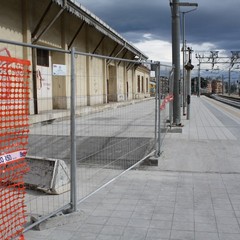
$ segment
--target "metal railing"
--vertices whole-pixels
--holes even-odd
[[[91,63],[92,68],[99,69],[107,66],[106,62],[110,59],[112,65],[118,65],[119,61],[127,63],[138,64],[140,62],[131,60],[78,52],[73,48],[69,51],[35,45],[18,43],[4,40],[0,40],[7,48],[9,44],[32,49],[41,49],[49,51],[52,58],[65,59],[66,67],[63,74],[55,75],[52,69],[34,67],[33,77],[36,81],[36,94],[32,94],[30,101],[30,107],[38,106],[38,113],[29,115],[30,123],[28,150],[28,157],[33,159],[50,159],[49,172],[52,167],[51,161],[58,159],[63,161],[69,174],[70,189],[58,195],[50,195],[48,191],[36,191],[36,189],[28,189],[25,201],[29,217],[33,215],[42,216],[36,221],[24,229],[27,231],[43,221],[60,212],[73,212],[77,210],[79,204],[87,198],[126,172],[138,165],[148,157],[154,155],[159,158],[161,151],[161,147],[170,119],[169,103],[160,113],[161,103],[169,93],[169,78],[173,67],[151,62],[146,64],[156,64],[156,94],[152,97],[148,96],[141,99],[134,99],[134,94],[126,91],[120,94],[112,94],[103,78],[102,73],[97,70],[89,76],[85,62]],[[46,168],[38,168],[39,177],[43,178]],[[106,93],[101,92],[100,83],[108,89]],[[62,95],[70,87],[69,94]],[[91,78],[91,82],[84,80]],[[44,186],[37,189],[43,190]],[[117,99],[115,102],[110,99]],[[102,59],[107,61],[99,61]]]

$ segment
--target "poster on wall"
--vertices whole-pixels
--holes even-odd
[[[66,65],[57,64],[53,64],[53,75],[56,76],[66,76],[67,74],[67,70]]]
[[[52,92],[51,75],[49,67],[37,66],[37,73],[36,71],[37,77],[37,86],[38,96],[41,98],[47,98],[52,97]]]

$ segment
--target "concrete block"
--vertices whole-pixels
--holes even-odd
[[[182,133],[182,127],[174,127],[176,126],[172,127],[169,129],[168,128],[168,133]]]
[[[154,156],[150,156],[150,157],[144,160],[142,165],[153,166],[158,166],[158,164],[159,158],[158,158]]]
[[[35,230],[39,230],[40,231],[45,230],[51,228],[62,226],[68,224],[78,223],[81,221],[85,220],[87,217],[87,215],[82,211],[75,211],[77,212],[69,213],[65,214],[61,212],[41,222],[34,227]],[[40,220],[41,220],[41,216],[37,216],[31,216],[31,223],[34,223]]]
[[[46,158],[31,156],[27,156],[26,159],[30,167],[30,171],[26,174],[24,179],[26,186],[32,189],[38,189],[50,194],[60,194],[70,190],[70,172],[68,167],[64,161],[58,159]]]

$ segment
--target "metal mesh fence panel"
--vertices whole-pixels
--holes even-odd
[[[169,117],[168,103],[170,102],[169,81],[168,77],[171,71],[171,67],[160,66],[159,95],[161,104],[167,99],[169,100],[161,111],[161,117],[156,117],[159,113],[161,106],[156,104],[156,97],[150,95],[150,91],[148,75],[144,74],[144,68],[137,72],[134,63],[122,60],[85,54],[69,51],[61,51],[50,48],[35,46],[22,47],[32,51],[33,59],[33,70],[30,79],[29,119],[30,123],[29,131],[24,134],[28,150],[26,158],[31,169],[23,179],[28,188],[25,198],[28,220],[31,221],[30,217],[35,216],[42,221],[63,210],[71,208],[75,197],[78,204],[102,187],[107,184],[130,168],[136,165],[156,150],[156,143],[159,139],[156,127],[157,120],[161,133],[160,138],[161,145],[165,134]],[[28,142],[26,137],[28,132]]]
[[[153,98],[132,99],[128,100],[127,94],[110,94],[104,84],[103,73],[100,66],[107,61],[91,57],[77,55],[75,59],[76,77],[76,110],[75,114],[76,130],[76,146],[77,176],[76,180],[77,192],[77,200],[79,201],[139,161],[152,151],[154,147],[154,115],[155,107]],[[65,103],[68,109],[40,111],[38,116],[32,116],[32,121],[37,117],[41,120],[37,123],[32,124],[30,128],[29,141],[29,150],[28,154],[32,159],[36,158],[41,159],[58,159],[63,160],[69,169],[72,161],[71,144],[71,123],[69,106],[71,101],[70,97],[62,96],[56,92],[57,97],[52,100],[52,97],[46,95],[48,84],[44,92],[44,100],[38,100],[39,109],[43,108],[40,104],[50,105],[52,102],[64,105]],[[69,203],[70,195],[69,191],[57,195],[50,195],[47,193],[33,191],[28,191],[28,196],[27,203],[29,207],[29,212],[42,215],[47,214],[68,203]],[[54,76],[54,80],[59,81],[66,79],[70,85],[70,78],[69,65],[67,67],[69,75],[61,76],[62,75]],[[47,78],[51,77],[53,73],[49,71],[44,74],[38,69],[41,73],[43,88]],[[86,70],[86,61],[88,61],[94,71],[88,74]],[[68,59],[66,62],[70,62],[69,55],[66,54],[63,58]],[[52,119],[47,120],[46,115],[51,115]]]
[[[24,225],[26,221],[25,197],[24,176],[29,170],[28,165],[25,159],[28,140],[29,122],[28,123],[29,108],[29,68],[30,62],[8,56],[0,56],[0,116],[1,120],[0,131],[0,204],[0,239],[10,239],[18,237],[22,234]]]
[[[160,79],[159,81],[160,87],[161,107],[160,105],[161,115],[160,121],[161,127],[161,144],[162,144],[168,129],[171,124],[171,116],[173,96],[172,76],[172,67],[170,66],[160,65]]]
[[[151,152],[154,146],[154,100],[141,101],[140,102],[123,106],[112,104],[112,108],[85,116],[77,119],[77,154],[78,176],[78,199],[81,199],[92,191],[109,181],[128,168],[135,164]]]
[[[29,216],[41,217],[46,216],[66,205],[70,203],[70,151],[71,147],[70,136],[70,127],[71,123],[70,118],[71,112],[70,107],[71,97],[67,92],[71,85],[71,74],[70,55],[49,50],[44,50],[48,52],[38,51],[38,56],[48,56],[49,62],[36,61],[36,66],[34,70],[33,77],[36,87],[35,89],[36,93],[32,95],[31,101],[34,108],[30,117],[30,123],[31,121],[29,136],[28,152],[27,159],[31,167],[31,171],[27,177],[28,186],[26,202]],[[55,64],[56,59],[64,59],[64,63],[60,64]]]

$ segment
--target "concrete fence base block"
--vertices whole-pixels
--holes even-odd
[[[171,127],[169,130],[168,128],[168,133],[182,133],[182,127],[176,127],[175,126]]]
[[[85,220],[87,216],[83,211],[79,211],[75,212],[66,214],[60,213],[52,217],[51,217],[35,226],[34,229],[37,230],[41,231],[44,230],[51,228],[62,226],[67,224],[71,224]],[[40,220],[41,218],[41,216],[31,216],[31,222],[34,223]]]
[[[24,179],[27,188],[41,190],[47,193],[52,194],[60,194],[70,190],[70,172],[68,167],[63,160],[56,159],[46,158],[31,156],[27,156],[26,159],[30,167],[30,171],[26,175]]]
[[[150,156],[150,157],[144,160],[143,165],[152,166],[158,166],[158,162],[159,158],[154,156]]]

